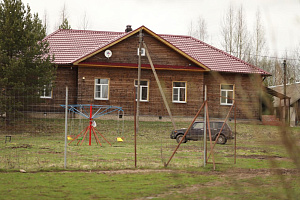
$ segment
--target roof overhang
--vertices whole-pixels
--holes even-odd
[[[273,96],[277,97],[281,99],[290,99],[292,98],[285,95],[274,90],[267,87],[265,87],[263,88],[265,92]]]
[[[136,68],[138,67],[136,63],[135,64],[131,63],[100,63],[86,62],[82,62],[78,64],[78,66],[83,67],[101,67],[120,68],[127,68],[131,69]],[[155,69],[158,70],[169,70],[186,71],[203,72],[206,70],[197,66],[179,66],[161,65],[155,65]],[[143,69],[147,69],[151,70],[151,68],[150,64],[141,64],[141,68]]]

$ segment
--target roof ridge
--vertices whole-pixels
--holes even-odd
[[[182,35],[181,35],[167,34],[158,34],[156,35],[163,36],[172,36],[183,37],[188,38],[192,36]]]
[[[111,33],[122,34],[126,32],[111,31],[102,31],[92,30],[88,30],[74,29],[61,29],[59,30],[64,30],[72,32],[88,32],[103,33]]]
[[[72,29],[57,29],[57,30],[50,34],[46,36],[43,40],[45,40],[60,32],[74,32],[89,33],[89,32],[92,33],[92,32],[95,33],[101,33],[116,34],[120,35],[125,33],[125,32],[109,31],[104,31],[88,30]]]

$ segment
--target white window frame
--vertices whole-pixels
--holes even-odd
[[[235,85],[233,84],[220,84],[220,105],[233,105],[234,93],[235,89]],[[221,86],[232,86],[232,89],[221,88],[223,87]],[[231,91],[232,93],[232,99],[230,98],[229,100],[229,95]],[[225,102],[223,101],[221,100],[225,100]]]
[[[172,84],[172,102],[175,103],[187,103],[187,82],[185,81],[173,81]],[[180,99],[181,90],[184,90],[184,99],[183,101],[181,100]],[[174,86],[175,83],[185,83],[185,84],[184,88],[183,86]],[[177,94],[177,99],[174,99],[174,96],[176,92],[177,93],[176,96]],[[177,92],[176,91],[177,89]]]
[[[109,100],[109,92],[110,86],[109,88],[110,83],[110,79],[108,78],[95,78],[94,83],[94,99],[97,100]],[[107,86],[107,92],[106,96],[108,97],[102,97],[104,96],[103,93],[104,89],[103,91],[103,87],[104,87]],[[100,97],[97,97],[97,86],[100,86]],[[101,82],[101,80],[107,80],[107,83],[100,83],[97,82],[99,79],[100,81]]]
[[[44,85],[42,92],[41,90],[42,96],[41,94],[40,98],[45,99],[51,99],[52,97],[52,91],[53,93],[52,89],[52,85],[50,84],[48,85]],[[48,95],[47,93],[47,89],[51,89]]]
[[[140,83],[140,102],[149,102],[149,85],[150,81],[148,80],[147,80],[143,79],[145,80],[140,80],[141,82],[146,81],[147,83],[147,85],[141,85]],[[143,92],[146,87],[147,92],[146,90],[147,99],[145,100],[146,99],[142,99],[142,98],[145,93]],[[138,80],[136,79],[135,78],[134,83],[135,88],[139,87],[138,86]],[[136,95],[137,97],[137,88],[136,90]],[[137,100],[137,99],[135,96],[135,100]]]

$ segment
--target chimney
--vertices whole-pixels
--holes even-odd
[[[127,25],[125,31],[127,33],[131,31],[132,31],[131,25]]]

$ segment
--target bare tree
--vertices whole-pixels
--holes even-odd
[[[195,26],[193,26],[193,22],[192,20],[188,29],[188,35],[189,35],[198,39],[202,41],[206,41],[208,38],[207,24],[205,20],[205,19],[200,16],[199,16]]]
[[[82,17],[81,16],[81,21],[79,27],[79,29],[86,30],[89,28],[89,22],[86,11],[85,11]]]
[[[61,17],[60,15],[61,23],[62,23],[66,20],[64,19],[68,19],[67,8],[65,2],[61,10]]]
[[[294,56],[293,56],[295,59],[295,82],[300,82],[300,44],[299,44],[297,49],[295,49],[294,54]]]
[[[286,53],[279,58],[275,55],[269,56],[268,54],[267,41],[265,35],[265,31],[261,21],[261,14],[259,10],[257,10],[256,15],[256,19],[254,28],[252,34],[247,30],[247,25],[244,10],[241,5],[237,11],[231,4],[222,20],[222,45],[224,50],[229,53],[247,62],[259,67],[272,74],[273,78],[265,79],[265,83],[267,86],[272,85],[277,85],[282,84],[283,78],[283,72],[282,65],[283,59],[287,59],[287,83],[293,83],[300,80],[300,49],[294,51],[293,50],[294,54]]]
[[[233,54],[233,38],[235,26],[234,17],[235,19],[235,14],[234,9],[232,4],[229,5],[228,11],[225,15],[222,21],[221,25],[222,29],[222,33],[223,39],[221,43],[222,43],[223,48],[227,53],[232,54]]]
[[[272,79],[264,82],[268,85],[282,85],[284,81],[283,80],[283,60],[286,60],[287,67],[286,70],[286,83],[288,84],[292,84],[300,81],[300,48],[296,48],[296,49],[288,51],[287,51],[278,57],[275,55],[271,57],[267,57],[268,62],[267,65],[268,68],[265,68],[265,66],[261,67],[272,74]],[[258,63],[262,64],[262,60]]]
[[[48,18],[48,14],[46,9],[44,12],[43,20],[43,24],[45,29],[46,35],[48,35],[48,25],[49,27]]]
[[[274,66],[275,70],[272,74],[274,78],[273,84],[275,85],[279,85],[283,83],[283,73],[282,66],[278,59],[275,59],[274,62]]]
[[[245,16],[243,7],[241,6],[237,12],[236,19],[236,27],[234,37],[233,39],[234,43],[235,50],[234,54],[239,58],[246,60],[247,59],[245,59],[247,55],[251,54],[251,52],[249,52],[251,49],[250,44],[248,38],[249,33],[248,33],[247,29]]]
[[[255,30],[254,28],[253,41],[255,54],[254,63],[255,66],[258,66],[260,60],[259,57],[262,53],[266,53],[266,44],[265,31],[261,23],[261,15],[259,10],[257,10],[256,15]]]
[[[192,19],[188,28],[188,35],[193,37],[194,33],[193,27],[194,29],[193,24],[193,22]]]
[[[275,69],[274,65],[275,67],[274,58],[273,60],[266,56],[262,56],[259,62],[259,65],[255,65],[257,66],[272,74],[274,74],[275,70]],[[267,86],[274,85],[275,80],[275,76],[272,76],[272,78],[266,78],[264,81],[265,85]]]
[[[55,28],[56,29],[71,29],[71,26],[69,25],[68,16],[66,4],[64,4],[60,12],[60,19],[58,23],[56,23]]]
[[[199,16],[197,23],[197,30],[196,28],[197,34],[197,38],[201,40],[202,41],[206,41],[208,37],[207,28],[207,24],[204,18],[203,18]]]
[[[298,82],[299,82],[300,76],[299,70],[300,66],[300,50],[299,48],[288,52],[287,50],[283,56],[283,57],[286,61],[287,67],[287,73],[286,71],[287,78],[287,82],[288,84],[292,84]]]
[[[224,17],[222,23],[221,28],[222,26],[222,36],[223,38],[221,44],[226,52],[235,56],[248,62],[251,61],[252,57],[251,52],[252,52],[252,48],[251,43],[249,40],[249,33],[247,30],[246,20],[243,7],[242,6],[236,11],[234,7],[230,5],[227,12]]]

